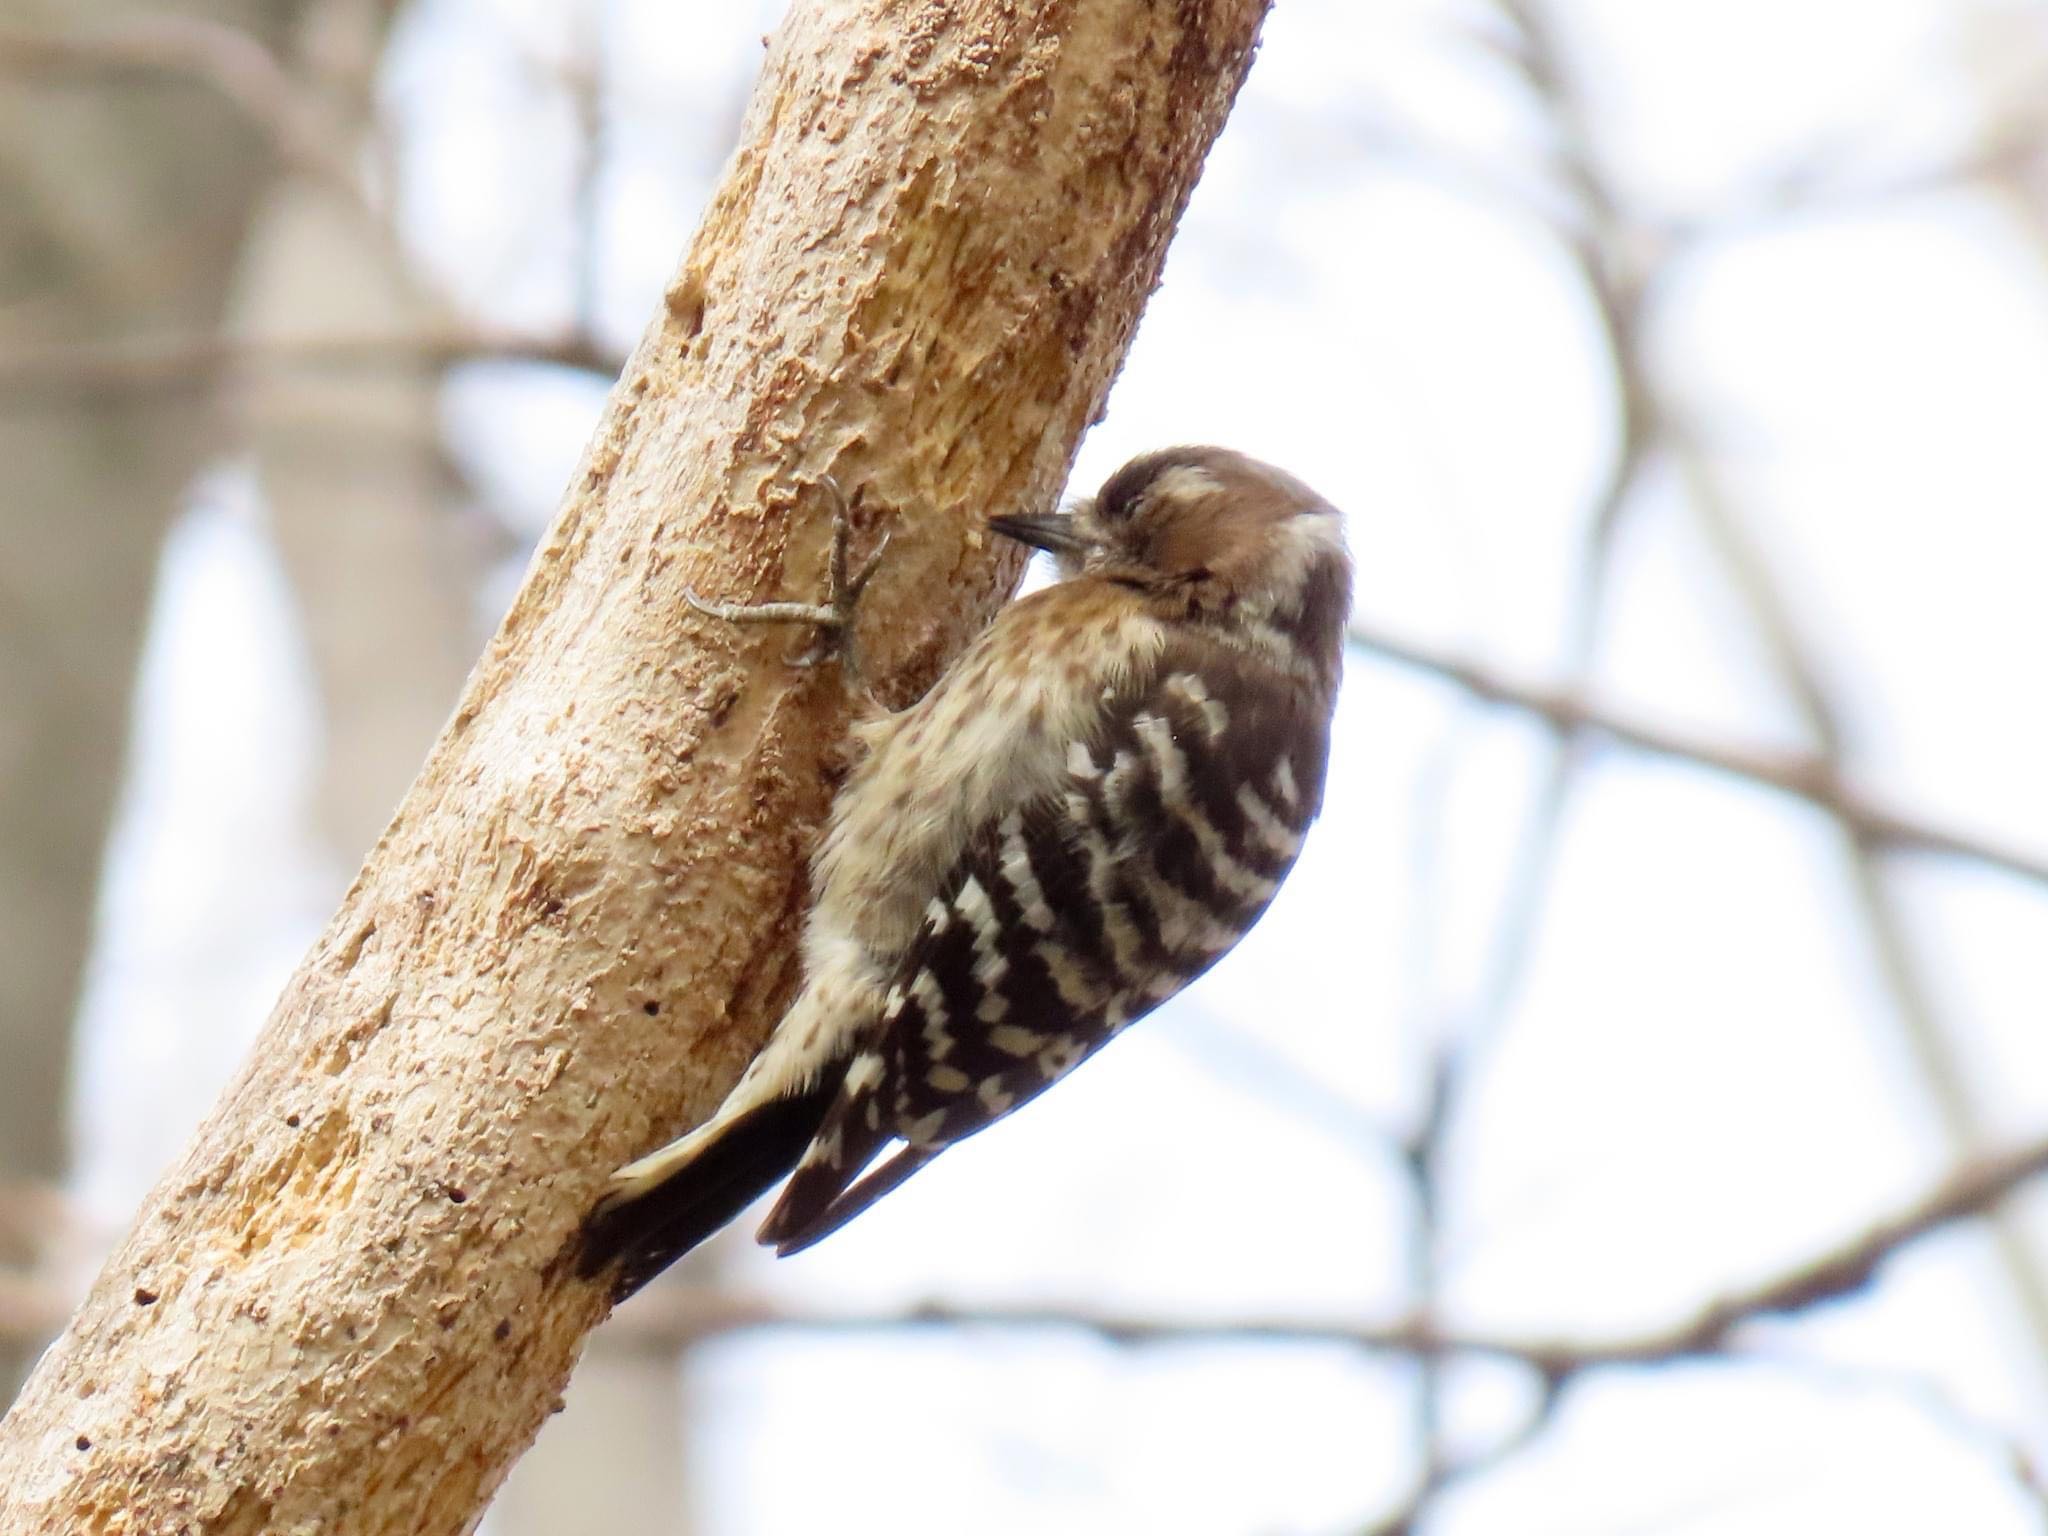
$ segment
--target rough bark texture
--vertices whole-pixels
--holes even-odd
[[[924,684],[1003,599],[1017,571],[979,531],[986,512],[1048,501],[1114,375],[1188,190],[1246,66],[1265,0],[838,0],[799,4],[771,46],[737,154],[661,312],[629,364],[555,524],[446,731],[326,934],[288,987],[251,1062],[163,1184],[0,1430],[0,1528],[12,1532],[463,1532],[553,1405],[604,1297],[558,1262],[606,1173],[708,1113],[792,991],[806,858],[840,764],[850,703],[836,669],[785,666],[800,637],[702,620],[682,602],[684,588],[730,599],[816,594],[829,528],[818,475],[861,489],[864,537],[895,534],[862,627],[862,658],[896,696]]]
[[[0,840],[0,1176],[54,1182],[66,1166],[65,1090],[75,1002],[92,932],[101,853],[125,756],[130,691],[149,606],[161,538],[192,476],[219,447],[213,400],[203,392],[175,400],[37,399],[23,392],[0,399]],[[267,181],[273,156],[259,133],[215,92],[191,80],[41,73],[17,63],[0,81],[0,349],[47,347],[126,334],[203,333],[219,322],[252,200]],[[75,35],[133,20],[138,7],[123,0],[0,0],[0,30]],[[303,0],[193,0],[156,8],[158,16],[239,27],[275,47],[286,39]],[[0,1407],[6,1404],[28,1360],[0,1344]],[[34,1262],[34,1247],[0,1227],[0,1265]]]

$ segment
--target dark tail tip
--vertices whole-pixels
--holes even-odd
[[[774,1246],[779,1257],[788,1257],[809,1247],[832,1234],[927,1164],[942,1148],[904,1147],[885,1163],[847,1188],[847,1173],[834,1170],[814,1183],[805,1180],[805,1170],[799,1170],[758,1233],[759,1241]]]
[[[611,1272],[613,1302],[624,1301],[678,1259],[718,1231],[797,1164],[838,1091],[836,1077],[803,1096],[770,1101],[739,1116],[686,1165],[661,1184],[631,1199],[601,1201],[583,1221],[575,1269],[586,1280]]]

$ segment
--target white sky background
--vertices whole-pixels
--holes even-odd
[[[1569,663],[1579,545],[1614,434],[1610,378],[1578,274],[1525,199],[1545,196],[1542,118],[1474,29],[1482,9],[1420,0],[1283,0],[1076,484],[1090,487],[1131,453],[1169,441],[1220,440],[1288,465],[1348,511],[1362,617],[1543,679]],[[738,1279],[792,1299],[1072,1303],[1196,1316],[1397,1317],[1406,1302],[1408,1195],[1375,1133],[1413,1123],[1431,1041],[1473,1026],[1543,754],[1538,730],[1362,656],[1346,684],[1327,817],[1267,922],[1204,983],[1041,1102],[951,1154],[832,1242],[792,1262],[744,1259]],[[1441,1258],[1450,1324],[1596,1337],[1663,1322],[1848,1233],[1922,1187],[1947,1156],[1851,906],[1838,839],[1817,815],[1702,773],[1608,752],[1578,782],[1524,978],[1457,1107]],[[2048,256],[1989,199],[1863,192],[1702,240],[1659,291],[1646,352],[1694,425],[1845,705],[1858,781],[1930,816],[2048,850],[2048,603]],[[1403,1369],[1324,1348],[1108,1348],[1064,1337],[735,1340],[697,1356],[692,1476],[708,1531],[1274,1532],[1355,1530],[1400,1497],[1412,1472],[1412,1380]],[[318,727],[289,606],[247,474],[211,478],[168,551],[134,763],[88,1018],[78,1137],[84,1190],[118,1224],[209,1103],[347,876],[303,827]],[[1923,1243],[1857,1300],[1758,1334],[1761,1363],[1614,1374],[1576,1387],[1542,1439],[1441,1506],[1436,1533],[2034,1531],[2043,1525],[2001,1464],[2003,1436],[2048,1456],[2048,1381],[1981,1235]],[[429,263],[491,320],[547,327],[573,319],[573,120],[554,73],[593,40],[609,89],[594,290],[599,330],[623,347],[652,311],[710,187],[778,7],[621,1],[595,26],[544,0],[418,0],[387,73],[389,106],[408,147],[403,212]],[[1559,8],[1601,145],[1633,204],[1671,221],[1714,221],[1797,165],[1879,189],[1957,152],[1984,87],[2048,75],[2048,11],[1928,0],[1570,0]],[[1660,468],[1630,503],[1592,691],[1657,719],[1791,747],[1799,730],[1676,478]],[[1942,1016],[1967,1043],[1987,1138],[2048,1130],[2048,893],[1926,860],[1893,864]],[[450,440],[497,511],[528,535],[548,516],[603,397],[589,380],[508,366],[463,370],[446,393]],[[1462,1449],[1481,1449],[1527,1410],[1530,1384],[1497,1370],[1454,1379],[1449,1412]]]

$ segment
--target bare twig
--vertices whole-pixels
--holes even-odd
[[[2048,872],[2048,863],[1884,812],[1850,791],[1845,782],[1846,753],[1839,714],[1762,553],[1754,547],[1682,417],[1661,392],[1642,347],[1643,316],[1657,266],[1645,256],[1680,239],[1727,231],[1720,226],[1658,231],[1627,217],[1625,203],[1594,152],[1581,92],[1559,47],[1546,0],[1493,0],[1509,35],[1498,45],[1556,128],[1558,170],[1583,215],[1575,231],[1563,231],[1584,270],[1621,381],[1621,441],[1655,445],[1672,459],[1688,486],[1687,502],[1748,610],[1749,623],[1813,742],[1812,752],[1774,763],[1759,754],[1734,754],[1742,769],[1777,770],[1746,777],[1800,797],[1835,819],[1842,831],[1849,888],[1880,977],[1894,1001],[1898,1023],[1955,1156],[1966,1156],[1977,1144],[1977,1114],[1958,1053],[1913,952],[1897,900],[1887,884],[1881,854],[1902,848],[1970,858],[2034,880]],[[2048,1281],[2024,1236],[2003,1220],[1993,1224],[2000,1257],[2037,1344],[2048,1347]],[[2013,172],[2039,145],[2040,113],[2008,114],[1982,140],[1983,164],[1959,160],[1943,174],[1958,180]],[[1810,157],[1781,181],[1772,202],[1784,213],[1815,199],[1839,178],[1821,174],[1833,153]],[[1704,763],[1698,753],[1666,753]],[[1651,750],[1660,746],[1638,739],[1631,744]]]
[[[1561,726],[1589,731],[1619,745],[1721,774],[1800,800],[1840,820],[1889,850],[1925,853],[1975,863],[2034,883],[2048,883],[2048,857],[2012,847],[1890,807],[1844,781],[1835,767],[1819,754],[1755,748],[1648,722],[1564,689],[1514,679],[1485,666],[1354,620],[1350,630],[1351,643],[1369,653],[1442,679],[1486,703],[1522,710]]]
[[[620,1311],[599,1337],[634,1347],[682,1351],[711,1338],[756,1331],[862,1334],[915,1330],[1068,1331],[1129,1347],[1182,1343],[1320,1344],[1413,1358],[1484,1357],[1525,1366],[1554,1388],[1588,1372],[1608,1368],[1653,1366],[1722,1353],[1742,1326],[1769,1316],[1802,1312],[1860,1291],[1887,1261],[1916,1242],[1964,1220],[1984,1215],[2021,1186],[2048,1171],[2048,1139],[1960,1166],[1892,1214],[1805,1261],[1749,1286],[1738,1287],[1666,1327],[1608,1339],[1549,1339],[1446,1330],[1421,1316],[1382,1325],[1294,1318],[1172,1319],[1156,1314],[1055,1306],[1013,1307],[933,1303],[888,1313],[796,1306],[755,1295],[659,1284]],[[69,1303],[49,1284],[0,1268],[0,1337],[43,1336],[65,1316]]]
[[[1366,1528],[1365,1536],[1412,1536],[1433,1504],[1451,1489],[1494,1471],[1528,1447],[1554,1421],[1562,1393],[1562,1381],[1544,1377],[1537,1401],[1519,1425],[1483,1450],[1433,1467],[1398,1505]]]
[[[200,335],[54,347],[0,353],[0,400],[22,405],[100,394],[195,389],[292,370],[441,369],[458,363],[493,361],[534,362],[616,375],[624,361],[582,335],[547,336],[479,328],[462,327],[385,335],[311,335],[238,338]]]
[[[218,93],[269,139],[280,158],[327,182],[367,210],[361,181],[334,128],[317,108],[317,95],[294,77],[258,39],[237,28],[186,15],[159,13],[134,17],[115,26],[79,31],[0,29],[0,75],[41,77],[152,74],[190,79]]]
[[[1320,1343],[1408,1357],[1482,1356],[1522,1365],[1558,1384],[1594,1369],[1651,1366],[1718,1353],[1742,1326],[1768,1316],[1801,1312],[1852,1294],[1865,1286],[1887,1260],[1924,1237],[1986,1212],[2020,1186],[2048,1171],[2048,1139],[1959,1166],[1897,1212],[1772,1277],[1735,1289],[1666,1327],[1608,1339],[1547,1339],[1446,1331],[1424,1317],[1379,1326],[1291,1319],[1170,1320],[1154,1314],[1057,1307],[987,1307],[936,1303],[883,1313],[796,1307],[762,1298],[657,1286],[619,1313],[606,1330],[614,1339],[681,1350],[710,1337],[763,1329],[848,1334],[923,1329],[1058,1330],[1083,1333],[1127,1347],[1181,1342]]]
[[[1925,1097],[1940,1124],[1951,1155],[1966,1156],[1981,1143],[1981,1120],[1961,1046],[1941,1012],[1912,942],[1906,915],[1887,879],[1882,854],[1900,843],[1896,827],[1845,813],[1839,805],[1829,807],[1840,825],[1844,875],[1878,977],[1891,1000],[1899,1035],[1916,1066]],[[1719,486],[1707,456],[1681,432],[1673,442],[1690,490],[1688,501],[1750,612],[1771,663],[1816,744],[1813,767],[1818,782],[1839,784],[1848,752],[1842,720],[1820,667],[1800,635],[1776,579]],[[2048,1279],[2025,1233],[2002,1218],[1991,1224],[2000,1262],[2036,1347],[2036,1370],[2048,1369]]]
[[[1778,1370],[1814,1385],[1844,1392],[1881,1393],[1902,1403],[1955,1442],[1995,1463],[2023,1497],[2048,1512],[2048,1478],[2019,1430],[1967,1405],[1944,1382],[1929,1373],[1821,1358],[1805,1352],[1748,1348],[1730,1353],[1730,1363]]]
[[[1461,1074],[1470,1060],[1457,1043],[1445,1042],[1434,1053],[1422,1115],[1401,1148],[1414,1204],[1407,1247],[1411,1304],[1419,1317],[1436,1316],[1441,1310],[1441,1230],[1444,1152]],[[1425,1507],[1467,1468],[1465,1462],[1451,1459],[1446,1453],[1443,1402],[1443,1358],[1418,1356],[1412,1413],[1420,1460],[1404,1508],[1377,1527],[1378,1536],[1405,1536]]]
[[[1656,437],[1657,416],[1641,370],[1637,340],[1649,290],[1648,274],[1620,257],[1637,245],[1616,236],[1621,216],[1573,99],[1562,87],[1562,65],[1542,15],[1520,0],[1499,0],[1499,14],[1506,27],[1504,56],[1549,111],[1557,135],[1550,159],[1565,213],[1550,220],[1581,274],[1600,325],[1613,385],[1617,428],[1612,457],[1589,502],[1565,647],[1567,675],[1578,680],[1589,672],[1598,649],[1616,543]],[[1553,735],[1494,921],[1492,947],[1467,1020],[1454,1038],[1436,1043],[1424,1114],[1405,1150],[1415,1212],[1410,1239],[1410,1280],[1415,1306],[1431,1316],[1441,1282],[1443,1148],[1475,1061],[1491,1042],[1526,972],[1540,909],[1561,849],[1568,807],[1586,758],[1583,721],[1547,716]],[[1519,1431],[1479,1455],[1453,1458],[1445,1455],[1439,1362],[1420,1360],[1414,1404],[1419,1460],[1408,1497],[1373,1528],[1377,1536],[1407,1536],[1446,1488],[1492,1468],[1542,1432],[1554,1414],[1559,1393],[1549,1379],[1539,1400]]]

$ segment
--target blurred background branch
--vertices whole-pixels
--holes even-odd
[[[624,358],[579,335],[543,336],[460,327],[431,332],[142,339],[14,352],[0,358],[0,397],[10,397],[9,409],[33,410],[78,396],[203,390],[268,383],[281,374],[387,371],[433,374],[464,363],[511,362],[573,368],[606,378],[615,376]]]
[[[1590,1371],[1669,1364],[1721,1352],[1745,1326],[1842,1300],[1867,1286],[1881,1267],[1912,1245],[1961,1221],[1992,1215],[2000,1203],[2048,1170],[2048,1140],[2015,1147],[1956,1168],[1920,1195],[1865,1229],[1782,1270],[1701,1304],[1676,1321],[1635,1334],[1606,1338],[1522,1338],[1447,1330],[1427,1314],[1385,1325],[1279,1317],[1216,1319],[1170,1317],[1163,1309],[1120,1312],[1061,1305],[1014,1306],[930,1302],[884,1311],[787,1304],[749,1293],[665,1280],[620,1312],[603,1336],[603,1346],[675,1352],[730,1334],[767,1330],[846,1334],[904,1330],[1071,1331],[1122,1347],[1196,1343],[1322,1344],[1426,1360],[1462,1355],[1490,1357],[1531,1370],[1554,1387]],[[28,1277],[0,1272],[0,1330],[14,1337],[36,1334],[68,1310],[55,1287],[38,1286]],[[57,1203],[55,1194],[34,1193],[37,1203]]]
[[[1794,798],[1843,823],[1856,838],[1881,850],[1924,853],[1973,863],[2030,882],[2048,882],[2048,856],[2001,845],[1997,840],[1937,825],[1908,812],[1887,807],[1842,780],[1840,758],[1820,754],[1782,753],[1649,722],[1585,698],[1569,690],[1511,679],[1484,666],[1389,633],[1363,620],[1350,628],[1351,642],[1363,652],[1442,679],[1481,703],[1525,711],[1568,733],[1589,733],[1621,747],[1663,758]]]

